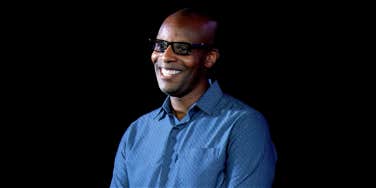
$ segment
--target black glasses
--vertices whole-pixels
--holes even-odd
[[[208,49],[210,48],[209,45],[202,43],[197,44],[193,44],[186,42],[171,42],[163,40],[157,39],[150,39],[148,40],[152,43],[152,47],[154,51],[159,52],[164,52],[168,47],[170,44],[172,47],[172,49],[175,54],[182,55],[189,55],[192,53],[192,49]]]

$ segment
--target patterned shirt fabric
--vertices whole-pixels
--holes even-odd
[[[194,188],[207,187],[213,188],[220,187],[272,187],[275,171],[275,166],[277,158],[276,151],[271,139],[267,122],[262,114],[239,100],[223,93],[217,81],[210,83],[209,89],[201,96],[199,100],[190,107],[188,112],[183,119],[179,120],[173,114],[168,96],[161,107],[140,117],[130,125],[121,139],[115,159],[111,188],[140,187],[190,187]]]

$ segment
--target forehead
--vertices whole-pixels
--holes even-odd
[[[194,28],[178,24],[163,24],[159,30],[157,38],[169,41],[176,41],[195,42],[201,42],[203,37],[200,31]]]
[[[159,30],[157,38],[170,41],[182,41],[194,43],[207,42],[210,38],[213,33],[213,23],[207,20],[202,19],[195,17],[197,18],[178,16],[170,16],[164,21]]]

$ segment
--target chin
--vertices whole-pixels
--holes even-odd
[[[178,95],[179,92],[178,92],[176,88],[172,88],[160,86],[159,89],[160,87],[161,92],[162,92],[167,95],[171,96],[175,96],[174,97]]]
[[[171,89],[161,89],[161,91],[167,95],[174,97],[176,97],[180,98],[185,96],[188,92],[180,91],[176,89],[175,90]]]
[[[169,95],[174,96],[177,92],[177,91],[170,88],[166,88],[160,87],[160,90],[167,95]]]

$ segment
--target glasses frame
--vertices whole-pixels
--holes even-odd
[[[211,47],[210,45],[203,43],[197,43],[179,42],[171,42],[159,39],[149,39],[149,42],[151,42],[153,51],[160,52],[160,53],[165,52],[166,49],[171,45],[173,52],[178,55],[184,55],[182,56],[190,55],[192,54],[192,50],[195,49],[210,49]],[[187,49],[185,53],[182,53],[177,50],[178,46],[176,45],[186,45]],[[158,50],[155,49],[157,43],[164,43],[165,47],[164,49]]]

